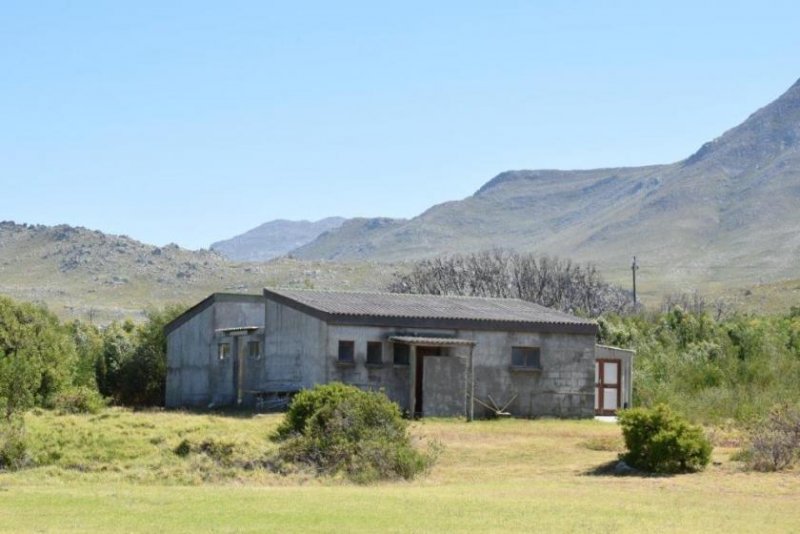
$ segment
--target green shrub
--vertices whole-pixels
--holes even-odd
[[[17,470],[29,464],[31,460],[28,451],[24,423],[21,417],[14,417],[10,419],[2,419],[0,423],[0,470]]]
[[[57,394],[54,400],[54,408],[64,413],[79,413],[98,414],[106,405],[106,400],[94,389],[84,386],[70,388]]]
[[[727,315],[721,318],[703,311],[688,312],[673,307],[668,313],[645,313],[622,317],[610,315],[598,319],[599,342],[636,349],[633,388],[634,404],[638,406],[654,406],[660,403],[667,404],[682,413],[691,414],[695,422],[718,424],[731,419],[744,423],[766,415],[772,406],[779,402],[800,403],[800,316],[792,315],[775,316]]]
[[[192,444],[190,440],[184,439],[173,449],[173,453],[181,457],[188,457],[190,453],[203,454],[218,464],[227,467],[234,465],[234,459],[236,450],[236,446],[234,443],[216,440],[211,437],[197,444]]]
[[[750,429],[749,444],[741,456],[747,464],[748,468],[759,471],[777,471],[789,468],[800,459],[800,409],[785,404],[774,406],[767,416],[760,420]]]
[[[362,391],[355,387],[334,383],[301,392],[295,398],[273,438],[281,442],[278,454],[281,460],[309,465],[322,474],[336,475],[340,473],[357,482],[365,483],[381,479],[400,478],[410,479],[429,468],[437,454],[436,446],[424,453],[413,448],[407,429],[407,422],[402,418],[400,408],[382,393]]]
[[[620,457],[632,467],[651,473],[680,473],[700,471],[710,462],[712,446],[700,427],[688,423],[685,419],[674,413],[666,405],[659,405],[652,409],[640,408],[621,411],[619,418],[627,451]]]
[[[219,464],[229,466],[227,465],[232,465],[234,454],[236,447],[234,443],[214,440],[212,437],[201,442],[197,447],[197,451],[204,454]]]
[[[0,295],[0,407],[7,419],[32,407],[50,405],[56,394],[72,383],[76,356],[75,344],[67,331],[61,324],[56,316],[42,307],[26,303],[17,303]]]
[[[353,387],[338,383],[333,383],[325,386],[318,386],[313,389],[300,392],[294,397],[289,408],[283,420],[276,429],[276,440],[284,439],[304,432],[311,417],[324,407],[337,405],[352,395]]]
[[[186,457],[190,454],[192,449],[190,441],[187,439],[183,439],[173,450],[174,454],[181,457]]]

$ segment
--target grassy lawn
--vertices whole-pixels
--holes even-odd
[[[30,413],[27,420],[35,458],[46,466],[0,475],[0,532],[49,531],[185,531],[254,532],[495,531],[743,532],[793,532],[800,528],[800,475],[796,472],[777,474],[744,473],[729,457],[734,448],[716,447],[713,465],[704,473],[671,477],[620,477],[592,474],[594,469],[615,459],[621,442],[616,425],[591,421],[510,420],[467,423],[455,420],[427,420],[413,424],[412,434],[421,440],[436,439],[446,447],[433,471],[415,481],[359,486],[339,480],[319,480],[307,474],[279,475],[257,466],[242,467],[248,460],[267,456],[272,446],[265,438],[279,420],[278,416],[245,417],[179,413],[136,413],[113,409],[96,416],[61,416],[47,412]],[[172,451],[185,439],[194,446],[210,439],[234,445],[229,459],[221,462],[196,451],[182,458]]]

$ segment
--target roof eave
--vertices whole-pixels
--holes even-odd
[[[546,333],[597,334],[598,328],[595,323],[558,323],[519,321],[508,321],[484,319],[427,318],[388,316],[327,314],[326,322],[331,325],[354,326],[364,326],[414,328],[493,331],[508,331]]]
[[[253,294],[242,294],[217,292],[210,295],[196,304],[168,323],[163,328],[165,335],[168,335],[200,313],[215,303],[220,302],[259,302],[264,300],[263,295]]]

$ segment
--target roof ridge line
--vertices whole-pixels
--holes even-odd
[[[283,291],[288,291],[308,293],[347,294],[357,295],[358,294],[408,297],[430,297],[472,300],[505,301],[517,301],[535,305],[551,311],[558,311],[535,302],[526,300],[518,297],[493,297],[483,296],[461,295],[422,293],[398,293],[386,291],[345,290],[316,289],[277,287],[264,287],[265,290],[278,292]]]

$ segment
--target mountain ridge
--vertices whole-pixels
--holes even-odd
[[[800,79],[783,94],[684,159],[673,163],[631,167],[576,170],[509,170],[498,174],[467,198],[441,204],[395,226],[372,229],[351,227],[346,235],[334,229],[291,253],[298,258],[346,261],[397,261],[429,257],[444,253],[468,252],[498,246],[595,262],[611,279],[624,280],[629,276],[630,256],[640,257],[645,271],[671,288],[695,287],[699,284],[724,284],[797,277],[800,272],[792,260],[800,254],[800,147]]]
[[[173,243],[162,247],[142,243],[124,235],[106,234],[100,231],[66,225],[49,226],[1,221],[0,226],[0,294],[24,301],[43,303],[62,318],[82,318],[103,323],[128,317],[142,318],[142,310],[170,303],[192,304],[214,292],[260,293],[265,286],[331,289],[382,289],[391,278],[392,268],[375,264],[338,265],[322,262],[281,259],[268,262],[233,262],[210,250],[186,250]]]
[[[230,260],[241,261],[265,261],[282,256],[303,245],[312,241],[323,233],[341,226],[347,219],[340,217],[328,217],[316,221],[279,219],[271,220],[234,237],[212,243],[209,248],[220,253]]]

